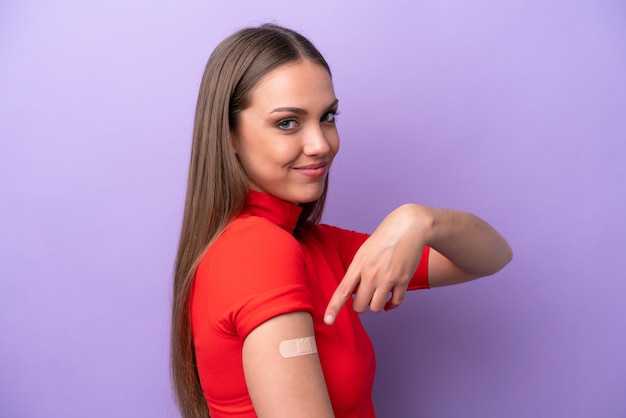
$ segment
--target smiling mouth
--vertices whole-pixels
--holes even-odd
[[[328,166],[328,163],[326,162],[320,162],[322,163],[313,164],[305,166],[294,167],[294,169],[299,170],[304,170],[317,169],[324,168]]]
[[[328,162],[323,162],[321,163],[313,164],[305,166],[295,167],[294,168],[297,172],[307,177],[313,178],[317,178],[325,176],[328,171],[329,166]]]

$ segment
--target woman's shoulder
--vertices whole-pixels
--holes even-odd
[[[214,241],[202,257],[195,273],[192,303],[196,318],[207,317],[213,323],[232,331],[236,327],[238,335],[246,335],[256,326],[268,318],[268,312],[282,313],[286,306],[297,306],[305,310],[310,310],[308,291],[303,257],[300,245],[288,231],[266,219],[254,216],[241,216],[232,221]],[[206,306],[211,306],[211,312],[204,312]]]

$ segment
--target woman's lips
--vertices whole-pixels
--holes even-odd
[[[297,171],[300,174],[310,178],[317,178],[325,176],[328,170],[328,165],[327,161],[322,163],[312,164],[304,166],[294,167],[293,169]]]

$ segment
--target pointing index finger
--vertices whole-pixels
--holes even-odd
[[[354,290],[360,281],[360,276],[357,270],[350,265],[345,275],[332,296],[327,306],[323,321],[328,325],[332,325],[334,322],[339,312],[348,299],[352,294]]]

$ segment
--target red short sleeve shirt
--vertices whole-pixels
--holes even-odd
[[[324,225],[307,225],[305,231],[296,240],[293,231],[301,211],[300,207],[266,194],[250,191],[245,208],[214,242],[203,257],[196,272],[191,295],[191,320],[197,366],[203,390],[213,418],[229,416],[256,417],[246,386],[242,362],[243,341],[254,328],[275,316],[297,311],[305,311],[312,314],[319,357],[336,417],[375,417],[371,396],[375,369],[374,349],[358,317],[348,302],[340,312],[333,326],[323,324],[323,315],[327,304],[356,252],[368,235]],[[427,247],[409,289],[428,288],[427,273],[428,247]]]

